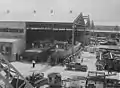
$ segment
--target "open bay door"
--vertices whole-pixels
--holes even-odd
[[[21,73],[17,71],[15,67],[6,60],[2,54],[0,54],[0,88],[34,88],[21,74]]]

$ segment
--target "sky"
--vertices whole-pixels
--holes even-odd
[[[85,15],[90,15],[90,19],[94,21],[96,25],[120,25],[120,0],[0,0],[0,20],[3,21],[36,21],[40,22],[44,21],[65,22],[73,22],[73,21],[80,13],[81,12]],[[34,9],[37,12],[35,13],[34,14]],[[54,12],[52,13],[51,14],[51,9]],[[72,11],[72,13],[69,12]]]

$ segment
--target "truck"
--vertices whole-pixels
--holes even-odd
[[[71,62],[72,63],[68,63],[66,66],[66,69],[69,70],[81,71],[86,72],[88,69],[87,65],[81,65],[81,63]]]

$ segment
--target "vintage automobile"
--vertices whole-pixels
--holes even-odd
[[[41,86],[48,84],[48,78],[46,78],[44,77],[44,73],[37,72],[33,72],[33,73],[25,78],[31,83],[33,87],[35,87],[39,88]]]
[[[88,68],[87,65],[81,65],[80,63],[72,62],[66,65],[66,69],[69,70],[81,71],[86,72]]]
[[[61,73],[52,73],[48,74],[48,84],[50,88],[61,88],[63,84],[62,83],[62,78],[60,74]]]

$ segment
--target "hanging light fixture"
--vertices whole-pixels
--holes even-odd
[[[53,13],[53,9],[49,12],[52,14]]]
[[[50,13],[53,17],[54,13],[54,10],[52,9],[51,8]]]
[[[36,14],[36,10],[34,10],[33,13]]]
[[[10,12],[10,10],[7,10],[6,13],[9,14]]]
[[[71,15],[73,11],[71,10],[69,12]]]

